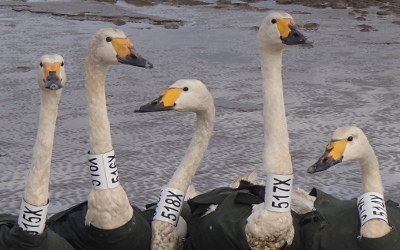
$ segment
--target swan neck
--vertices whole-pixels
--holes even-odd
[[[99,63],[88,55],[85,63],[86,85],[86,92],[88,108],[89,122],[90,146],[90,154],[101,154],[112,150],[112,144],[110,127],[110,123],[108,117],[106,102],[105,88],[106,74],[109,66]]]
[[[106,102],[105,87],[106,76],[109,66],[101,62],[92,56],[91,57],[90,47],[85,63],[86,87],[86,93],[88,106],[90,145],[90,154],[103,154],[113,149],[111,137],[110,124],[108,117]],[[120,227],[128,222],[132,218],[134,211],[130,204],[126,193],[120,184],[116,188],[101,190],[96,190],[92,189],[89,195],[88,202],[88,210],[86,216],[86,225],[90,225],[102,229],[114,229]]]
[[[43,206],[48,203],[49,195],[49,185],[51,161],[53,146],[55,129],[58,110],[58,106],[61,94],[61,91],[56,91],[45,89],[41,93],[41,98],[40,115],[37,135],[33,153],[32,161],[28,175],[23,197],[26,202],[32,205],[39,206]]]
[[[361,167],[362,183],[363,193],[372,192],[376,192],[380,194],[384,197],[383,193],[384,191],[383,187],[380,173],[379,168],[379,164],[377,158],[371,145],[368,144],[368,148],[366,152],[366,156],[360,159],[359,162]],[[364,237],[373,238],[378,238],[383,236],[390,232],[391,228],[386,221],[379,219],[373,219],[368,221],[362,226],[360,230],[360,234]]]
[[[263,115],[264,121],[264,150],[263,154],[264,164],[264,168],[267,173],[282,174],[292,174],[292,164],[289,149],[289,140],[284,102],[282,79],[282,58],[283,50],[261,50],[263,85],[264,109]]]
[[[206,112],[200,112],[196,113],[196,126],[194,135],[186,152],[178,168],[175,172],[167,186],[173,188],[186,192],[187,189],[191,183],[192,179],[196,172],[204,153],[206,150],[212,134],[215,118],[215,108],[212,102]]]
[[[379,193],[383,196],[383,188],[378,161],[373,149],[369,144],[368,152],[365,157],[361,158],[359,161],[361,167],[362,185],[363,191],[364,193],[369,192],[375,192]]]

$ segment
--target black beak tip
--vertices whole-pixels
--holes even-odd
[[[157,105],[153,102],[146,104],[139,107],[134,110],[135,113],[144,113],[158,111],[155,109],[155,105]]]
[[[307,169],[307,173],[311,174],[315,173],[316,168],[315,168],[314,164],[313,166],[311,166]]]
[[[51,84],[51,85],[44,87],[50,90],[58,90],[62,88],[62,85],[55,84]]]
[[[315,41],[309,38],[305,37],[305,44],[312,45],[314,42]]]
[[[147,61],[145,65],[145,68],[152,69],[153,68],[153,64]]]

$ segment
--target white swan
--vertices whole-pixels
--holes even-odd
[[[195,133],[185,154],[178,168],[167,185],[168,191],[165,187],[163,192],[173,192],[180,195],[178,198],[170,195],[167,198],[170,202],[161,199],[156,210],[158,215],[161,214],[161,219],[166,218],[164,221],[155,218],[152,223],[152,240],[151,249],[157,250],[166,249],[183,249],[183,239],[186,235],[186,223],[181,217],[177,225],[175,224],[178,219],[185,195],[185,191],[187,190],[198,167],[209,142],[213,129],[215,117],[215,110],[213,98],[207,88],[201,81],[193,79],[180,79],[168,88],[160,97],[146,105],[141,106],[136,112],[152,112],[157,111],[172,110],[196,113],[196,128]],[[173,208],[165,211],[164,206]]]
[[[46,219],[47,210],[47,206],[49,199],[49,188],[51,160],[54,138],[55,128],[58,111],[58,105],[61,95],[63,87],[66,81],[66,75],[64,67],[64,59],[59,55],[43,55],[39,63],[40,67],[38,73],[38,83],[41,90],[41,106],[38,132],[35,144],[32,162],[28,175],[23,196],[24,200],[21,205],[21,209],[18,223],[23,229],[28,231],[35,230],[38,234],[42,233],[34,228],[37,225],[28,226],[31,224],[25,219],[29,216],[24,215],[24,210],[25,202],[36,207],[43,209],[43,224],[39,230],[43,230],[44,223]]]
[[[109,66],[113,64],[128,64],[141,67],[151,68],[153,66],[140,56],[135,50],[133,45],[121,30],[113,29],[102,29],[93,36],[90,41],[85,64],[86,86],[86,91],[88,107],[90,136],[90,154],[95,155],[103,154],[113,150],[110,128],[110,123],[108,119],[105,92],[105,86],[106,74]],[[133,217],[133,210],[129,202],[127,195],[121,185],[117,185],[116,187],[108,189],[92,189],[89,195],[88,202],[88,209],[86,217],[86,225],[90,224],[99,229],[112,229],[117,228],[127,223]]]
[[[0,249],[74,249],[66,241],[47,228],[45,225],[49,200],[49,189],[50,171],[52,154],[58,107],[63,87],[66,81],[66,75],[64,67],[64,59],[60,55],[54,54],[42,56],[39,63],[38,76],[38,84],[41,91],[41,100],[39,124],[36,140],[33,152],[32,162],[28,173],[18,218],[16,222],[12,219],[7,222],[7,220],[0,219]]]
[[[326,148],[325,152],[313,166],[309,167],[308,173],[313,173],[323,171],[341,162],[350,161],[358,161],[361,168],[363,194],[373,193],[378,193],[383,200],[383,193],[384,191],[380,174],[378,161],[373,149],[364,133],[360,128],[352,126],[339,127],[333,134],[331,141]],[[381,217],[377,218],[372,218],[363,224],[360,229],[360,234],[362,237],[373,238],[379,238],[389,233],[392,227]],[[358,210],[361,214],[362,217],[362,210]]]
[[[135,211],[130,204],[126,193],[120,184],[117,169],[115,163],[115,156],[112,144],[109,119],[107,113],[105,89],[106,74],[110,65],[127,64],[140,67],[152,68],[152,64],[140,56],[136,51],[132,43],[122,30],[109,28],[99,30],[90,40],[85,63],[86,89],[89,119],[90,145],[89,166],[91,173],[93,188],[89,195],[87,209],[85,205],[56,215],[50,223],[52,228],[77,248],[89,248],[94,247],[108,249],[119,246],[115,237],[110,234],[108,239],[104,232],[111,232],[126,225],[128,227],[140,227],[137,216],[142,212]],[[143,246],[147,239],[142,235],[136,235],[132,228],[117,233],[121,239],[117,241],[122,244],[131,240],[143,241]],[[75,236],[79,234],[73,223],[82,223],[79,213],[84,213],[86,226],[82,225],[81,234],[88,234],[88,238]],[[148,228],[142,228],[140,233],[146,233]],[[150,226],[147,231],[150,233]],[[126,243],[123,247],[128,247]],[[133,219],[137,220],[130,223]]]
[[[195,249],[280,249],[286,244],[291,244],[294,236],[294,228],[290,209],[293,175],[292,164],[289,151],[289,142],[283,95],[281,70],[282,66],[282,55],[284,48],[288,45],[303,44],[309,42],[297,29],[292,17],[285,13],[272,13],[265,18],[258,32],[258,42],[260,49],[262,65],[264,104],[264,135],[265,145],[263,158],[264,162],[264,169],[270,178],[266,180],[265,194],[265,204],[261,203],[264,199],[260,198],[260,194],[265,190],[260,186],[254,186],[248,188],[235,190],[227,188],[220,188],[194,198],[188,202],[192,209],[192,216],[188,224],[189,234],[189,240]],[[253,173],[243,178],[248,178],[250,182],[256,181]],[[308,199],[307,208],[312,207],[313,199]],[[206,211],[204,208],[212,204],[219,204]],[[251,211],[252,204],[259,204],[254,206]],[[277,208],[271,210],[271,205]],[[235,182],[230,185],[238,186]]]
[[[294,231],[290,209],[290,194],[293,169],[289,149],[289,138],[288,134],[284,103],[281,71],[282,65],[282,54],[286,45],[304,44],[308,41],[297,29],[291,15],[284,13],[272,13],[264,19],[258,33],[258,42],[260,50],[262,66],[264,105],[264,150],[263,154],[264,168],[267,174],[273,177],[267,181],[265,203],[253,207],[253,213],[248,217],[245,230],[247,239],[249,244],[252,249],[279,249],[287,243],[290,245],[294,236]],[[277,182],[272,174],[283,176],[276,178],[285,183],[274,186],[268,186]],[[284,191],[276,196],[272,193],[281,189],[286,190],[290,190],[289,192]],[[276,207],[278,211],[271,211],[271,207]],[[267,208],[266,204],[270,204],[270,208]]]

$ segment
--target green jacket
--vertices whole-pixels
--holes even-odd
[[[396,250],[400,250],[400,231],[398,230],[400,226],[400,209],[397,203],[390,201],[386,202],[386,206],[389,222],[393,229],[386,235],[380,238],[370,239],[372,238],[359,237],[361,226],[357,208],[356,199],[348,200],[340,200],[317,189],[313,189],[310,194],[317,197],[314,204],[316,211],[308,214],[300,221],[302,249],[307,250]]]
[[[189,206],[191,207],[192,215],[188,222],[188,232],[189,236],[185,243],[185,249],[190,250],[223,250],[227,249],[232,250],[251,250],[245,235],[245,229],[246,221],[252,210],[252,205],[262,203],[263,201],[265,187],[261,186],[249,186],[236,189],[224,187],[216,189],[204,194],[198,196],[188,201]],[[296,233],[292,244],[283,248],[288,250],[297,249],[300,245],[300,239],[298,234]],[[211,204],[217,204],[219,208],[206,216],[202,216]],[[296,220],[298,216],[293,213],[295,230],[299,231],[298,225]]]
[[[359,238],[360,226],[356,200],[340,200],[314,188],[310,194],[316,196],[315,211],[302,215],[292,212],[295,235],[293,242],[290,246],[284,246],[283,249],[290,250],[400,250],[400,230],[400,209],[397,203],[390,201],[386,202],[389,223],[392,227],[391,232],[379,239]],[[223,249],[236,250],[251,250],[247,243],[245,232],[246,220],[251,213],[253,204],[258,204],[263,202],[265,187],[248,185],[238,189],[228,188],[219,188],[198,196],[188,201],[192,214],[188,222],[188,232],[189,236],[185,243],[185,249],[190,250],[219,250]],[[211,204],[217,204],[219,208],[206,216],[202,216]]]
[[[138,208],[134,206],[134,216],[128,223],[116,229],[108,230],[99,229],[90,225],[88,226],[85,225],[85,218],[87,210],[87,202],[84,202],[73,207],[65,211],[59,213],[53,216],[47,221],[50,228],[63,237],[72,245],[77,249],[82,250],[133,250],[147,250],[150,248],[151,236],[151,228],[143,212]]]
[[[71,250],[75,249],[68,242],[48,228],[46,227],[43,233],[39,235],[34,235],[23,230],[17,225],[17,221],[18,217],[6,214],[2,214],[4,215],[0,215],[0,249],[3,250],[45,250]]]

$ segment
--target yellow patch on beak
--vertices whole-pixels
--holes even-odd
[[[56,76],[60,77],[60,71],[61,63],[59,62],[55,62],[57,63],[43,63],[44,77],[44,81],[48,76],[49,78],[50,72],[56,72]]]
[[[123,58],[131,54],[131,48],[135,47],[134,46],[132,42],[129,39],[125,38],[126,39],[120,38],[113,38],[111,42],[116,52],[119,57]]]
[[[174,106],[175,102],[178,98],[180,94],[183,90],[182,88],[174,88],[172,89],[168,89],[163,92],[162,95],[163,96],[160,102],[162,102],[166,108],[167,107]]]
[[[326,150],[329,151],[328,156],[332,157],[335,161],[341,158],[346,147],[347,143],[347,139],[343,139],[343,140],[336,141],[332,141],[327,145]]]
[[[286,38],[289,34],[291,31],[289,24],[291,25],[295,25],[295,23],[293,19],[283,18],[279,19],[275,19],[277,20],[277,26],[280,33],[283,38]]]

